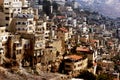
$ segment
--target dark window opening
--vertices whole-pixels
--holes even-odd
[[[8,24],[5,25],[8,26]]]
[[[9,20],[9,17],[5,17],[5,20]]]

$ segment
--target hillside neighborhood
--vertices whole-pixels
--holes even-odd
[[[74,0],[18,0],[0,0],[0,80],[120,80],[120,70],[120,18],[114,19],[107,17],[96,12],[85,10],[79,7],[78,3]]]

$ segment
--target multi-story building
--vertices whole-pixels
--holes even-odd
[[[5,50],[7,50],[6,45],[9,35],[9,33],[5,32],[6,28],[7,27],[0,27],[0,64],[3,64],[3,58],[4,58],[7,51]]]
[[[22,34],[34,34],[35,30],[35,23],[33,19],[34,19],[34,16],[31,14],[18,14],[16,17],[17,21],[16,22],[16,32]]]
[[[30,5],[28,0],[19,0],[22,1],[22,8],[28,8]]]
[[[80,71],[86,69],[87,68],[87,64],[88,58],[85,57],[80,55],[69,55],[64,57],[65,60],[64,64],[66,65],[64,65],[65,69],[65,72],[69,74],[70,73],[74,76],[78,74],[79,74]]]
[[[4,7],[5,19],[5,24],[7,28],[9,25],[10,25],[13,18],[14,17],[19,13],[21,13],[22,7],[22,2],[18,0],[4,0],[4,4],[3,2]]]
[[[68,35],[68,31],[67,28],[63,27],[62,27],[60,28],[59,29],[57,34],[57,38],[61,40],[67,41],[69,37]]]

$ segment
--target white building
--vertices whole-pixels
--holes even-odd
[[[6,27],[0,27],[0,40],[2,43],[6,43],[8,39],[9,35],[10,34],[5,31],[6,29]]]
[[[5,24],[7,28],[10,24],[13,18],[14,17],[19,13],[21,13],[22,7],[22,2],[18,0],[4,0],[3,6],[4,6],[5,20]]]
[[[28,0],[19,0],[22,1],[22,7],[24,8],[25,7],[29,7],[30,3],[29,4]]]
[[[17,33],[26,34],[33,34],[35,31],[35,23],[33,19],[34,19],[34,16],[31,14],[18,14],[16,17],[17,21],[16,22],[16,31]]]
[[[81,72],[79,71],[83,70],[87,68],[87,64],[88,58],[83,58],[83,56],[79,55],[71,55],[64,57],[65,61],[65,66],[64,64],[65,68],[65,72],[66,70],[69,74],[70,71],[73,75],[77,73],[75,72]]]

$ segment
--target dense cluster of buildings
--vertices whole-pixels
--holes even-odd
[[[0,15],[3,15],[1,19],[5,21],[0,23],[0,64],[6,67],[12,68],[10,67],[18,66],[19,68],[24,67],[31,67],[32,70],[36,70],[38,74],[41,74],[41,70],[43,72],[60,72],[67,75],[67,78],[65,75],[61,77],[60,76],[61,80],[65,80],[69,78],[75,77],[80,74],[80,72],[84,70],[88,70],[93,73],[97,75],[97,66],[102,66],[103,70],[98,72],[98,74],[103,73],[103,72],[113,74],[113,73],[117,73],[117,77],[119,74],[115,70],[115,65],[114,67],[115,62],[111,60],[114,56],[118,55],[120,51],[119,38],[115,38],[112,34],[117,34],[117,36],[120,32],[119,28],[117,32],[115,31],[107,30],[105,24],[96,24],[90,25],[86,22],[88,22],[88,17],[85,15],[83,10],[82,9],[80,14],[84,16],[79,16],[79,14],[74,11],[73,7],[69,6],[70,5],[62,6],[64,5],[58,7],[60,14],[54,14],[54,12],[50,12],[55,15],[51,17],[50,17],[41,12],[42,7],[42,3],[40,6],[35,6],[36,3],[30,4],[33,0],[3,0],[5,1],[1,2],[3,5],[3,12],[0,12]],[[93,64],[91,68],[88,68],[89,62],[90,60]],[[98,21],[100,18],[100,16],[97,16]],[[51,9],[52,11],[52,7],[50,7]],[[89,19],[91,18],[89,15]],[[40,8],[35,8],[38,7]],[[49,79],[52,80],[54,79]]]

